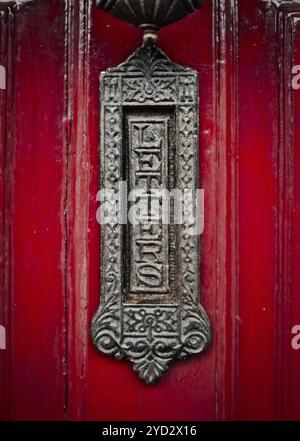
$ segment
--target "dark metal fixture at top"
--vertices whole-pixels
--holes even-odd
[[[194,12],[202,6],[203,0],[97,0],[97,6],[107,12],[136,26],[141,28],[144,32],[144,41],[155,40],[157,39],[157,31],[162,27],[174,23],[189,14]]]

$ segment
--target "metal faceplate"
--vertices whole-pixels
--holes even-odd
[[[144,381],[151,384],[161,377],[174,359],[183,359],[191,355],[200,353],[208,346],[210,339],[210,325],[206,314],[199,302],[199,241],[197,236],[190,234],[191,223],[174,224],[174,207],[170,206],[170,224],[162,222],[134,224],[122,222],[118,219],[102,226],[101,304],[93,319],[92,334],[94,343],[99,350],[120,359],[128,359],[133,363],[134,369]],[[186,190],[196,190],[198,182],[198,79],[195,71],[175,64],[156,46],[144,44],[124,63],[101,74],[101,160],[102,188],[109,189],[116,198],[106,197],[105,206],[119,201],[119,209],[122,201],[119,195],[120,181],[126,181],[128,193],[137,190],[148,192],[159,188]]]

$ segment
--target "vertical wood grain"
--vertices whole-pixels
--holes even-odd
[[[59,419],[63,417],[64,395],[63,362],[64,347],[63,300],[63,287],[64,268],[63,251],[64,233],[62,228],[63,210],[62,199],[63,181],[63,139],[62,124],[64,100],[64,73],[63,69],[64,51],[64,24],[62,3],[58,0],[47,0],[14,7],[15,29],[14,77],[12,83],[12,101],[9,114],[12,139],[7,143],[14,153],[9,162],[10,178],[6,181],[11,195],[10,226],[11,255],[7,263],[11,273],[10,303],[12,307],[9,328],[13,329],[10,347],[12,362],[10,369],[10,390],[7,397],[9,404],[9,418],[14,419]]]
[[[11,279],[11,223],[13,188],[13,183],[12,179],[14,158],[14,139],[15,137],[13,124],[14,118],[14,90],[13,86],[14,78],[14,9],[10,7],[0,9],[0,63],[5,69],[5,89],[0,90],[0,106],[1,110],[0,119],[0,205],[0,226],[1,230],[0,259],[0,324],[5,327],[6,341],[6,349],[0,352],[0,419],[8,419],[10,414],[11,392],[11,373],[13,353],[12,348],[13,327],[12,324],[12,302]]]
[[[275,378],[276,361],[274,356],[276,348],[274,337],[276,318],[276,306],[274,302],[277,279],[277,218],[278,186],[277,167],[279,126],[277,54],[276,29],[276,12],[270,3],[260,1],[252,2],[240,0],[239,5],[240,27],[240,85],[239,91],[240,109],[240,123],[239,164],[240,184],[239,188],[240,200],[240,278],[239,291],[240,313],[239,378],[239,406],[237,418],[244,419],[273,419],[277,392]]]
[[[298,96],[298,91],[292,89],[292,69],[294,65],[299,65],[300,37],[299,31],[300,5],[285,2],[277,10],[277,38],[279,49],[279,88],[280,130],[278,154],[278,286],[277,295],[275,300],[277,309],[277,328],[276,337],[277,349],[276,358],[278,391],[277,398],[277,417],[286,419],[299,418],[300,412],[299,394],[300,388],[299,377],[296,373],[299,367],[300,359],[300,354],[293,350],[291,344],[292,335],[291,331],[294,326],[300,323],[299,292],[300,284],[297,275],[300,263],[299,252],[299,215],[298,192],[299,172],[298,135],[299,115],[297,105],[299,101]]]
[[[290,212],[291,216],[290,224],[291,228],[290,235],[290,259],[289,263],[290,277],[290,312],[289,323],[293,326],[300,326],[300,270],[299,272],[300,264],[300,147],[300,96],[299,89],[293,92],[292,100],[294,113],[292,121],[293,123],[293,148],[289,166],[290,174],[289,180],[292,184],[292,204]],[[300,420],[300,378],[299,374],[300,370],[300,351],[291,350],[290,341],[290,333],[287,339],[288,343],[288,347],[291,352],[288,362],[288,387],[286,403],[285,416],[288,419]],[[291,16],[292,26],[293,48],[293,65],[300,65],[300,14],[299,11]]]
[[[238,192],[239,179],[237,162],[238,158],[238,130],[239,118],[238,85],[239,54],[238,1],[215,1],[214,10],[214,66],[216,147],[216,217],[217,221],[215,234],[217,242],[216,260],[217,270],[217,302],[216,329],[218,338],[215,349],[216,357],[216,419],[234,418],[235,413],[237,396],[236,391],[237,386],[236,381],[238,362],[237,356],[238,338],[238,286],[239,264],[238,233],[238,209],[239,205]]]
[[[88,253],[89,239],[90,205],[96,193],[90,191],[90,149],[97,149],[97,143],[90,143],[88,122],[89,118],[89,95],[89,67],[91,2],[84,0],[79,1],[67,0],[66,5],[67,22],[66,45],[66,74],[67,82],[66,87],[67,113],[66,118],[69,129],[67,157],[68,168],[66,202],[67,252],[67,312],[68,334],[68,384],[67,409],[66,416],[70,419],[87,419],[86,387],[88,362],[87,355],[87,349],[90,339],[88,314],[89,292],[89,262],[97,257]],[[96,120],[98,115],[94,113]]]

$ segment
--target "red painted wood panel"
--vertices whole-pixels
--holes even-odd
[[[276,337],[276,306],[274,302],[276,293],[277,261],[277,198],[278,124],[277,91],[278,87],[276,58],[275,9],[258,2],[254,5],[242,0],[239,20],[242,31],[240,37],[240,91],[239,98],[240,124],[239,167],[239,210],[240,222],[239,227],[240,249],[239,315],[240,323],[239,358],[239,417],[243,419],[268,419],[273,417],[276,393],[276,367],[275,363]]]
[[[291,184],[292,191],[291,196],[290,227],[291,225],[290,236],[290,289],[291,293],[290,306],[290,322],[292,327],[300,325],[300,274],[299,270],[300,254],[300,146],[300,95],[298,90],[293,93],[294,104],[293,125],[293,131],[294,141],[291,146],[290,161],[288,165],[291,175]],[[288,379],[288,385],[286,393],[286,409],[285,414],[290,419],[300,419],[300,407],[299,403],[300,389],[300,352],[293,350],[288,358],[289,364],[286,368],[291,370],[287,373]],[[292,61],[293,65],[300,65],[300,12],[292,16],[293,51],[294,50]]]
[[[0,219],[1,234],[0,257],[0,274],[1,280],[0,285],[1,289],[0,304],[0,322],[5,330],[6,338],[5,345],[6,347],[11,336],[9,303],[10,299],[9,269],[10,255],[10,233],[8,220],[10,216],[10,201],[11,197],[10,186],[12,150],[11,145],[11,138],[9,132],[12,110],[11,88],[12,84],[8,79],[6,73],[11,67],[12,57],[12,43],[13,15],[10,9],[0,11],[1,35],[1,42],[0,46],[1,54],[1,64],[3,67],[5,75],[4,84],[5,88],[0,90],[1,110],[0,122],[1,128],[0,172],[1,179],[0,184],[0,196],[1,200]],[[7,350],[2,350],[0,355],[0,397],[4,397],[0,400],[0,414],[2,418],[8,415],[9,403],[10,365],[10,352]]]
[[[282,360],[282,372],[283,380],[281,386],[282,406],[281,411],[285,419],[300,419],[300,414],[299,398],[300,394],[300,379],[299,375],[300,361],[300,352],[291,348],[291,330],[300,324],[300,300],[299,293],[300,281],[299,274],[300,252],[300,235],[300,200],[299,196],[300,184],[299,116],[299,106],[300,100],[299,90],[291,90],[291,68],[300,64],[300,9],[299,5],[297,6],[283,8],[280,18],[280,37],[283,37],[281,78],[282,86],[282,118],[283,122],[281,148],[283,155],[283,177],[282,190],[283,194],[282,217],[283,260],[282,265],[283,295],[282,346],[283,353]]]
[[[64,6],[62,2],[51,0],[11,8],[10,19],[13,23],[8,31],[8,39],[13,39],[13,59],[8,68],[7,74],[9,85],[7,92],[9,103],[7,109],[6,146],[8,165],[5,183],[9,206],[7,210],[7,235],[9,258],[7,280],[5,287],[9,321],[9,342],[6,356],[10,359],[9,373],[10,383],[6,391],[9,402],[8,416],[13,419],[48,419],[64,417],[65,388],[63,370],[65,349],[64,314],[64,228],[63,224],[64,168],[64,143],[62,122],[64,107]]]
[[[0,181],[1,229],[0,272],[1,281],[0,320],[7,328],[8,349],[0,352],[0,417],[14,419],[189,420],[238,419],[300,419],[300,353],[291,348],[291,328],[300,323],[299,282],[299,187],[299,92],[291,90],[291,68],[300,62],[299,6],[293,2],[233,0],[207,0],[200,12],[161,31],[160,45],[174,61],[198,69],[200,82],[200,186],[205,189],[205,230],[201,240],[201,297],[213,325],[213,343],[205,355],[173,366],[163,380],[155,386],[144,386],[127,362],[118,362],[97,352],[90,341],[90,323],[100,299],[100,228],[96,221],[96,195],[99,188],[99,73],[108,67],[119,64],[142,42],[139,30],[96,9],[93,0],[36,0],[25,5],[5,7],[0,16],[0,63],[6,66],[8,73],[7,91],[0,91]]]

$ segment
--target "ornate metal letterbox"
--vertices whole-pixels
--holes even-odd
[[[102,226],[102,263],[101,302],[92,324],[92,334],[95,345],[101,351],[117,358],[130,360],[141,378],[148,383],[154,383],[167,369],[171,361],[202,352],[208,345],[210,338],[210,326],[205,311],[199,303],[199,240],[195,234],[191,234],[192,224],[182,216],[181,222],[176,222],[178,206],[173,202],[168,204],[167,221],[161,215],[144,222],[130,222],[127,218],[122,220],[120,214],[124,201],[128,199],[127,213],[132,208],[133,200],[127,195],[138,194],[139,203],[145,198],[147,209],[152,210],[148,198],[151,194],[151,204],[157,203],[158,213],[162,212],[162,191],[183,193],[196,191],[198,182],[198,77],[194,70],[174,64],[157,46],[156,32],[159,26],[175,21],[193,10],[202,1],[181,1],[170,11],[171,1],[141,1],[127,2],[121,1],[99,1],[97,5],[144,28],[144,43],[124,63],[101,74],[101,162],[102,188],[109,190],[103,203],[117,205],[118,209],[114,219]],[[196,211],[196,202],[192,198],[189,205],[192,211]],[[120,190],[122,182],[123,194]]]

